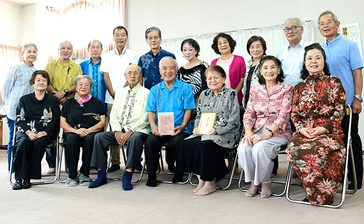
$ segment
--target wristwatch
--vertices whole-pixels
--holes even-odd
[[[66,95],[68,94],[68,89],[65,89],[63,90]]]
[[[362,104],[363,100],[363,99],[361,95],[354,95],[354,98],[361,102]]]

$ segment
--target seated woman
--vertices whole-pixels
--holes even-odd
[[[88,75],[81,75],[76,78],[75,82],[76,92],[74,97],[66,101],[61,112],[61,127],[64,131],[64,142],[66,163],[69,169],[69,175],[66,181],[66,185],[70,187],[78,185],[88,185],[90,182],[89,173],[93,147],[94,135],[104,129],[105,121],[105,113],[102,102],[90,95],[90,90],[93,83],[91,79]],[[82,164],[79,177],[77,179],[77,170],[80,151],[80,147],[82,147]]]
[[[177,172],[172,182],[181,181],[183,172],[192,172],[198,175],[199,182],[197,187],[193,192],[197,195],[207,195],[216,191],[215,181],[224,177],[227,171],[224,157],[228,149],[232,149],[239,140],[240,120],[239,122],[240,115],[239,106],[237,98],[237,93],[233,90],[225,86],[226,73],[220,66],[215,65],[208,68],[205,73],[208,89],[203,91],[199,97],[197,109],[197,115],[195,121],[195,127],[193,131],[194,137],[184,140],[180,147],[179,151],[180,155],[177,161]],[[200,133],[200,124],[202,113],[214,113],[216,116],[216,120],[211,129],[206,134]]]
[[[34,93],[28,94],[21,97],[16,112],[16,126],[19,127],[15,137],[14,152],[14,168],[16,181],[12,188],[15,190],[26,189],[31,187],[30,179],[41,179],[41,163],[45,150],[46,146],[53,142],[56,138],[59,130],[59,119],[60,113],[58,99],[55,97],[46,93],[46,89],[50,82],[49,76],[47,72],[42,70],[37,70],[33,72],[29,83],[34,86]]]
[[[304,56],[304,64],[301,73],[301,77],[304,81],[298,84],[294,89],[291,119],[296,128],[296,132],[293,135],[287,148],[287,153],[288,159],[293,169],[300,178],[308,196],[304,200],[309,202],[313,205],[331,204],[341,180],[345,161],[345,155],[344,136],[341,125],[341,122],[344,115],[345,93],[342,85],[340,81],[337,77],[331,77],[327,63],[325,52],[318,43],[306,46]]]
[[[250,91],[250,95],[243,120],[245,132],[245,136],[240,143],[238,149],[239,165],[244,170],[245,178],[245,182],[251,182],[251,186],[245,195],[249,197],[255,196],[260,188],[262,188],[261,195],[262,198],[270,197],[272,193],[271,188],[271,177],[273,166],[273,159],[277,156],[281,146],[286,144],[291,136],[290,117],[292,94],[293,87],[283,83],[283,72],[280,61],[273,56],[265,56],[261,58],[259,66],[259,85],[252,87]]]

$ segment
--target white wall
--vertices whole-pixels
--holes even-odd
[[[1,31],[0,38],[0,44],[11,46],[17,46],[21,43],[20,39],[21,37],[20,33],[21,31],[20,26],[21,28],[21,14],[22,8],[14,4],[3,1],[0,1],[0,33]]]
[[[282,24],[287,17],[298,17],[302,20],[312,20],[316,23],[318,17],[324,10],[331,10],[337,15],[342,24],[354,23],[358,22],[360,25],[360,29],[362,52],[364,52],[364,1],[360,0],[304,0],[306,1],[294,0],[264,1],[230,0],[185,0],[181,1],[177,0],[127,0],[127,26],[129,33],[129,47],[140,52],[145,52],[149,49],[144,38],[144,33],[145,29],[151,26],[158,26],[162,31],[162,37],[165,39],[195,35],[260,27]],[[364,142],[364,111],[360,115],[359,133]],[[324,40],[316,28],[315,38],[317,42],[322,43]]]

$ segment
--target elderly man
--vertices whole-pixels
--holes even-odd
[[[96,179],[90,183],[89,188],[94,188],[107,183],[106,173],[107,163],[107,151],[111,145],[127,145],[127,159],[126,168],[122,178],[122,187],[125,191],[134,189],[131,182],[133,173],[140,161],[140,159],[143,149],[143,145],[150,131],[147,116],[145,109],[149,90],[141,86],[140,83],[142,76],[140,67],[134,64],[130,64],[126,69],[125,76],[127,82],[127,86],[117,91],[114,100],[114,105],[110,114],[110,119],[111,131],[100,133],[95,136],[91,166],[99,169],[98,174]]]
[[[137,53],[130,49],[126,47],[128,40],[128,32],[126,28],[122,26],[118,26],[113,29],[113,39],[115,44],[115,48],[105,53],[103,57],[100,69],[103,73],[105,83],[107,90],[105,101],[107,104],[107,121],[106,126],[108,126],[109,120],[109,114],[111,110],[115,96],[115,92],[123,88],[125,84],[125,77],[122,75],[125,73],[126,69],[129,64],[137,64],[138,60]],[[111,147],[111,166],[108,170],[108,172],[113,172],[120,169],[120,160],[119,147]]]
[[[277,54],[277,58],[282,62],[282,67],[285,75],[284,82],[293,86],[297,85],[301,81],[301,71],[303,63],[304,53],[304,49],[306,45],[302,40],[302,36],[304,29],[301,20],[298,18],[289,18],[285,21],[283,30],[286,38],[288,42],[288,45],[283,47]]]
[[[192,111],[195,107],[193,94],[191,86],[176,79],[177,71],[178,69],[176,60],[171,57],[165,57],[160,60],[159,69],[163,81],[151,88],[147,103],[146,110],[148,113],[148,118],[152,132],[148,137],[146,145],[146,159],[148,171],[148,180],[146,185],[152,187],[157,187],[156,172],[158,166],[159,152],[163,143],[167,143],[168,145],[167,149],[174,158],[167,161],[169,167],[174,167],[174,163],[178,154],[177,147],[191,132],[191,127],[186,125],[189,123]],[[158,130],[158,114],[163,112],[173,112],[174,132],[172,135],[162,135]]]
[[[150,48],[150,51],[140,57],[138,64],[142,69],[144,80],[144,86],[149,89],[150,89],[155,85],[162,81],[159,72],[159,63],[162,58],[166,56],[169,56],[175,59],[175,55],[165,50],[161,49],[161,44],[162,40],[161,31],[158,27],[149,27],[145,32],[145,38],[147,43]]]
[[[362,185],[363,171],[362,144],[358,131],[359,114],[362,110],[362,104],[363,100],[362,95],[363,80],[362,73],[363,63],[357,44],[350,40],[346,39],[340,34],[338,32],[340,25],[339,21],[334,13],[330,11],[325,11],[318,17],[318,27],[322,36],[326,37],[326,42],[322,46],[327,54],[327,61],[331,74],[340,78],[346,93],[346,103],[352,106],[353,115],[352,117],[351,136],[355,162],[356,176],[358,183],[358,189],[361,189]],[[347,135],[350,116],[348,115],[343,118],[342,125],[345,135]],[[354,188],[352,169],[349,169],[349,174],[348,178],[351,183],[348,185],[349,190]]]
[[[88,45],[88,52],[91,58],[86,60],[81,63],[80,64],[83,74],[85,74],[89,75],[93,82],[92,88],[91,91],[91,95],[96,98],[102,102],[105,110],[106,112],[106,105],[105,100],[106,88],[103,75],[101,71],[100,70],[101,60],[101,56],[103,49],[102,43],[98,40],[91,40]]]
[[[50,77],[50,83],[48,86],[47,91],[57,97],[60,103],[63,104],[68,98],[72,98],[74,94],[75,90],[75,86],[73,84],[77,76],[82,74],[81,67],[70,59],[73,52],[73,48],[72,44],[68,41],[64,41],[59,44],[59,59],[54,60],[48,63],[45,69],[48,73]],[[48,174],[53,174],[55,171],[56,149],[52,148],[46,153],[46,159],[48,163],[49,167]]]

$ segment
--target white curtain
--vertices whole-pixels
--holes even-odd
[[[87,50],[87,45],[90,40],[96,39],[102,42],[104,50],[105,51],[109,50],[113,43],[112,36],[112,31],[116,26],[125,24],[125,0],[67,0],[63,1],[51,1],[42,6],[43,11],[39,26],[37,42],[41,52],[49,52],[47,61],[58,57],[57,49],[60,42],[67,40],[73,44],[74,52],[72,59],[79,62],[88,57]]]
[[[275,26],[264,27],[249,29],[244,29],[232,31],[224,32],[230,34],[237,43],[235,48],[234,53],[235,54],[243,56],[246,62],[250,59],[250,57],[246,49],[246,44],[249,38],[254,35],[262,36],[266,42],[267,46],[267,54],[276,55],[279,49],[280,49],[287,44],[282,25],[273,25]],[[211,34],[196,35],[184,37],[169,39],[164,40],[162,46],[163,48],[176,54],[177,61],[179,66],[185,64],[186,60],[184,59],[180,49],[180,45],[183,40],[187,38],[192,38],[196,40],[199,44],[201,49],[199,58],[204,61],[210,64],[212,60],[218,57],[215,53],[211,47],[213,39],[218,33],[209,33]],[[314,42],[314,23],[312,20],[303,22],[304,31],[303,34],[303,41],[310,43]]]

